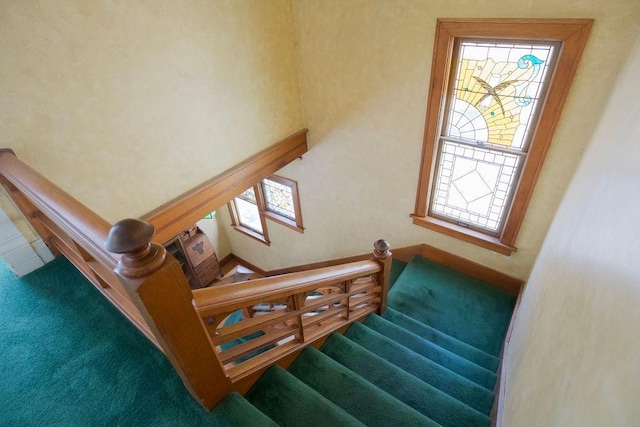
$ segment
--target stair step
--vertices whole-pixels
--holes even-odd
[[[226,397],[211,413],[215,416],[211,417],[214,423],[213,426],[238,427],[243,427],[248,425],[258,427],[277,427],[277,424],[245,399],[238,392],[233,392]]]
[[[388,307],[385,311],[382,317],[403,328],[431,342],[481,366],[493,372],[497,371],[499,363],[499,359],[475,347],[457,339],[426,324],[420,322],[392,308]]]
[[[515,297],[485,283],[447,267],[417,256],[406,267],[389,293],[388,302],[389,306],[421,322],[427,324],[460,340],[476,347],[494,356],[498,356],[502,346],[515,301]]]
[[[282,427],[290,426],[294,427],[305,426],[323,427],[330,426],[364,426],[358,420],[280,367],[276,365],[268,369],[255,384],[245,397],[250,402],[259,410]],[[244,425],[253,425],[248,422]]]
[[[409,373],[340,334],[333,334],[325,343],[322,348],[322,352],[396,398],[400,400],[441,425],[447,427],[490,426],[490,420],[488,416],[483,414],[431,385],[424,382]],[[458,376],[450,371],[449,376]]]
[[[364,324],[372,329],[433,361],[466,378],[480,385],[490,391],[494,388],[496,380],[496,374],[445,349],[412,333],[377,315],[373,314],[367,317]]]
[[[343,334],[346,338],[352,341],[357,345],[374,353],[379,357],[391,364],[403,370],[422,381],[429,384],[483,414],[488,415],[493,404],[494,394],[490,391],[474,382],[397,343],[391,339],[360,323],[355,323]],[[353,362],[348,361],[346,366],[350,368]],[[438,419],[431,417],[441,423]]]
[[[313,388],[328,399],[368,426],[434,426],[439,425],[404,403],[385,392],[313,347],[309,347],[302,352],[289,368],[290,373]],[[328,422],[324,425],[333,425]]]

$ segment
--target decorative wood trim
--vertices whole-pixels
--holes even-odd
[[[230,253],[218,261],[221,268],[223,268],[230,262],[234,259],[233,255],[234,254]]]
[[[265,277],[297,272],[343,264],[358,261],[366,260],[371,258],[371,254],[363,254],[354,256],[322,261],[306,264],[265,271],[261,270]],[[393,259],[409,263],[408,262],[416,255],[421,255],[422,245],[420,244],[407,247],[393,249]],[[241,258],[234,255],[235,259],[242,264],[245,262]],[[246,266],[250,268],[252,267],[247,264]]]
[[[460,272],[475,278],[481,280],[502,290],[515,295],[519,294],[524,284],[523,280],[511,276],[453,254],[431,246],[424,244],[422,246],[421,256],[432,261],[446,266]]]
[[[429,94],[427,108],[420,172],[413,217],[416,224],[507,255],[515,250],[515,243],[545,157],[551,142],[592,25],[593,19],[437,19]],[[481,233],[462,227],[453,227],[428,216],[428,207],[430,200],[437,146],[442,124],[444,106],[449,84],[452,52],[456,38],[499,39],[541,39],[563,42],[546,97],[536,124],[536,128],[525,163],[521,170],[521,176],[514,194],[510,210],[507,214],[501,235],[493,242],[491,236],[479,237]]]
[[[371,258],[371,254],[364,254],[355,256],[323,261],[278,269],[263,271],[265,277],[275,276],[284,274],[300,272],[315,269],[339,265],[342,264],[359,261],[366,260]]]
[[[477,245],[504,255],[510,255],[517,250],[517,248],[503,244],[498,238],[488,235],[433,217],[418,217],[412,215],[414,225],[415,224],[464,241]]]
[[[246,267],[252,270],[256,273],[263,277],[267,277],[267,272],[259,267],[234,254],[233,253],[229,255],[237,262],[237,263]]]
[[[213,178],[197,186],[192,189],[146,214],[141,218],[155,225],[157,231],[153,242],[164,243],[208,214],[232,200],[235,196],[283,167],[307,152],[307,135],[308,129],[303,129]]]
[[[393,250],[393,259],[407,263],[409,263],[413,257],[421,255],[422,251],[423,244],[417,244],[419,245],[407,246],[409,247],[395,248]]]

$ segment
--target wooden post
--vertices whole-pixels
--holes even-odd
[[[386,309],[389,289],[390,285],[390,275],[392,263],[392,254],[389,250],[390,246],[386,240],[381,239],[374,242],[374,250],[373,254],[376,261],[381,265],[382,271],[379,273],[378,280],[381,286],[381,296],[378,314],[382,315]]]
[[[193,297],[187,281],[177,260],[160,245],[150,242],[155,230],[154,226],[149,223],[135,219],[125,219],[115,224],[110,230],[105,246],[108,251],[123,254],[115,270],[133,302],[139,310],[153,332],[166,355],[182,379],[186,387],[195,399],[207,409],[211,409],[232,390],[231,382],[226,376],[216,354],[210,339],[192,303]]]

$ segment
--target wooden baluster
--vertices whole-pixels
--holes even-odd
[[[211,409],[226,395],[232,391],[231,384],[218,360],[214,348],[201,320],[192,303],[193,298],[189,285],[177,260],[160,245],[150,242],[155,230],[154,225],[135,219],[125,219],[115,224],[111,229],[104,246],[110,252],[124,254],[114,270],[156,337],[164,352],[179,374],[190,393],[204,408]]]
[[[381,287],[381,292],[380,303],[378,313],[380,315],[386,310],[390,281],[390,276],[392,261],[392,254],[389,250],[390,246],[386,240],[381,239],[374,242],[374,253],[373,251],[374,258],[381,266],[381,271],[378,275],[378,282]]]

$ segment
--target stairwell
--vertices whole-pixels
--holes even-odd
[[[485,283],[420,257],[414,257],[408,265],[394,260],[391,277],[393,282],[389,296],[388,307],[382,316],[371,314],[361,323],[355,323],[343,334],[333,333],[319,350],[312,347],[306,348],[286,370],[278,366],[270,367],[244,397],[237,393],[230,394],[214,411],[217,420],[226,425],[260,426],[265,425],[298,426],[360,425],[383,426],[397,425],[488,426],[491,422],[489,416],[492,407],[500,352],[515,303],[515,297]]]

